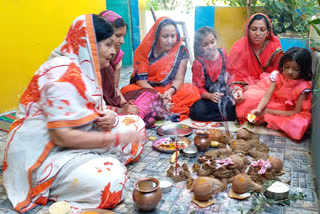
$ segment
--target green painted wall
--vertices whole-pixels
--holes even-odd
[[[133,52],[132,33],[131,19],[130,10],[130,0],[106,0],[107,9],[115,12],[122,16],[125,21],[128,25],[128,28],[127,33],[125,37],[125,42],[121,47],[122,50],[125,54],[123,59],[122,62],[124,66],[132,65],[133,59]]]

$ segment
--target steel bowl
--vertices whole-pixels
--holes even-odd
[[[170,192],[173,186],[174,182],[172,178],[168,177],[161,177],[157,179],[160,181],[160,186],[162,193],[165,193]]]
[[[188,147],[183,149],[182,151],[184,156],[187,157],[194,157],[196,156],[198,151],[196,147],[194,147],[196,146],[192,144]]]
[[[278,181],[275,181],[271,186],[267,188],[267,189],[264,193],[264,195],[268,198],[276,200],[282,200],[287,198],[289,193],[290,187],[288,184]]]

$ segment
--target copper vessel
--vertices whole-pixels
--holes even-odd
[[[196,136],[194,138],[194,143],[198,150],[201,151],[207,151],[209,147],[211,142],[209,137],[209,133],[205,130],[199,130],[195,132]]]
[[[140,208],[143,211],[150,211],[154,209],[158,204],[161,199],[162,195],[161,189],[160,187],[160,183],[158,179],[151,177],[145,177],[147,178],[142,178],[135,182],[134,184],[133,197],[133,201],[135,202],[136,206]]]

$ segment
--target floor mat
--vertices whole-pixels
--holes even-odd
[[[246,122],[243,124],[238,126],[232,121],[228,121],[227,123],[230,132],[237,132],[239,129],[244,128],[253,133],[258,134],[267,135],[280,136],[284,136],[286,135],[282,132],[267,128],[264,126],[257,126]],[[179,123],[184,124],[196,129],[219,129],[224,131],[225,130],[225,126],[223,122],[214,122],[208,121],[210,122],[193,121],[193,120],[189,118]]]
[[[9,132],[10,127],[13,122],[15,119],[16,118],[15,113],[10,113],[12,114],[7,114],[0,117],[0,130],[2,131]]]

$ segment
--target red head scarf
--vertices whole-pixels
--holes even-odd
[[[230,67],[229,71],[231,75],[234,75],[234,81],[244,81],[249,83],[253,80],[259,79],[260,74],[263,72],[271,72],[277,68],[279,60],[283,53],[279,39],[273,34],[272,28],[272,24],[270,20],[266,14],[258,13],[251,16],[247,22],[246,27],[245,36],[241,39],[236,42],[232,48],[230,54],[228,62]],[[249,33],[249,24],[252,19],[257,15],[261,15],[265,17],[269,23],[270,27],[266,40],[270,40],[268,43],[262,51],[259,57],[256,56],[250,44]]]

